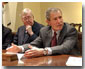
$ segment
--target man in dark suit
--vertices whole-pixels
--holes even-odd
[[[6,49],[8,46],[9,45],[11,44],[12,38],[12,34],[11,29],[8,28],[2,25],[2,49]]]
[[[44,27],[40,30],[40,34],[38,38],[29,44],[27,44],[23,45],[23,48],[19,47],[15,46],[17,45],[12,44],[12,48],[10,48],[6,51],[12,52],[10,51],[15,52],[22,52],[26,51],[25,52],[24,56],[29,58],[30,57],[34,57],[48,55],[50,55],[57,54],[55,55],[60,54],[67,54],[78,55],[79,53],[77,45],[78,44],[77,41],[78,39],[77,30],[73,27],[68,24],[63,22],[62,11],[60,9],[56,8],[49,8],[46,12],[46,20],[47,18],[46,22],[48,23],[48,26]],[[15,48],[13,51],[12,49],[15,47]]]
[[[21,15],[22,19],[22,20],[24,24],[23,26],[19,27],[17,32],[14,38],[13,43],[17,45],[21,45],[32,42],[35,38],[36,39],[37,36],[39,36],[39,33],[40,29],[44,26],[40,24],[35,21],[34,22],[34,17],[31,10],[27,8],[25,8],[22,12],[22,17]]]

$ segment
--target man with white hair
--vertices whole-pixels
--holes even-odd
[[[17,32],[14,38],[13,43],[17,45],[21,45],[32,42],[35,38],[36,40],[36,38],[39,34],[39,32],[41,28],[42,27],[44,26],[40,24],[35,21],[34,22],[34,17],[31,10],[29,8],[25,8],[22,12],[21,17],[24,24],[23,26],[19,27]]]

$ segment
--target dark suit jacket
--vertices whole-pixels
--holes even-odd
[[[44,26],[34,21],[34,26],[33,24],[32,29],[34,33],[35,34],[31,36],[30,37],[28,33],[26,33],[26,29],[24,25],[20,27],[19,28],[15,36],[14,37],[14,41],[13,39],[14,44],[21,45],[32,42],[35,38],[36,39],[37,36],[39,36],[40,29]]]
[[[8,46],[9,45],[11,44],[12,38],[12,34],[11,29],[8,28],[3,26],[2,24],[2,49],[6,49]]]
[[[40,36],[37,38],[35,38],[37,39],[32,42],[31,41],[31,45],[36,46],[40,48],[50,47],[52,50],[52,54],[66,54],[79,55],[79,53],[77,45],[78,43],[77,44],[78,38],[77,32],[75,28],[66,23],[65,22],[63,28],[60,32],[60,35],[59,36],[57,45],[53,47],[51,47],[52,34],[52,30],[50,26],[47,26],[41,29],[40,32]],[[26,51],[28,48],[28,44],[24,45],[23,46]]]

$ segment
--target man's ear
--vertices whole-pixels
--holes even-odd
[[[46,20],[46,22],[50,27],[50,21],[48,20]]]

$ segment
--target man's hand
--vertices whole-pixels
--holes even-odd
[[[7,50],[7,52],[10,52],[17,53],[22,51],[22,49],[18,46],[12,43],[11,45],[13,45],[5,50]]]
[[[26,28],[26,30],[31,37],[33,34],[34,34],[32,30],[32,27],[29,25],[27,25]]]
[[[31,46],[32,45],[27,46],[31,49],[29,50],[27,50],[24,55],[25,57],[29,58],[34,57],[43,56],[44,54],[44,49]]]

